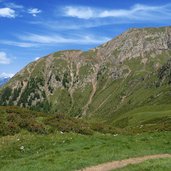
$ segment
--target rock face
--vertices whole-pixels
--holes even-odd
[[[116,115],[142,105],[162,103],[170,103],[169,93],[162,90],[169,87],[170,81],[161,81],[166,79],[170,80],[170,70],[166,68],[171,67],[167,62],[171,57],[171,27],[163,27],[160,28],[131,29],[110,41],[98,47],[85,52],[77,50],[60,51],[46,56],[28,65],[13,77],[8,84],[6,84],[0,92],[0,105],[16,105],[35,109],[60,113],[66,113],[72,116],[97,116],[106,118],[112,115]],[[161,100],[168,96],[167,101]],[[164,66],[165,66],[165,71],[162,71]]]

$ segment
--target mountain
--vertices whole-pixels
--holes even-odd
[[[29,64],[14,76],[0,91],[0,105],[15,105],[48,112],[64,113],[71,116],[82,117],[89,117],[111,121],[118,120],[115,124],[126,123],[130,121],[130,117],[121,117],[125,114],[137,109],[137,113],[141,113],[144,108],[154,111],[159,106],[165,105],[165,110],[171,103],[171,53],[171,27],[162,27],[158,28],[144,28],[140,29],[134,28],[127,31],[108,42],[100,46],[85,52],[78,50],[68,50],[55,52]]]
[[[9,81],[10,77],[0,77],[0,88],[2,86]]]

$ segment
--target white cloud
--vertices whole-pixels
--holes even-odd
[[[22,5],[16,4],[11,2],[9,3],[5,3],[5,4],[8,8],[19,9],[24,9],[24,6]]]
[[[1,39],[0,44],[3,44],[13,46],[27,48],[32,47],[36,47],[37,45],[38,44],[27,42],[13,41],[7,40],[2,40]]]
[[[42,20],[36,21],[29,21],[29,24],[34,24],[40,26],[40,25],[47,28],[47,29],[51,29],[56,31],[59,30],[78,30],[84,28],[91,28],[109,25],[123,24],[138,23],[157,23],[165,25],[171,22],[171,4],[167,4],[162,6],[150,6],[141,4],[137,4],[127,9],[104,9],[96,8],[81,6],[67,6],[61,9],[62,15],[67,17],[65,19],[63,16],[62,19],[58,17],[58,20],[50,19],[50,18],[46,20],[46,22]],[[69,18],[68,17],[73,17],[73,19]]]
[[[34,17],[38,15],[37,14],[41,13],[42,11],[40,9],[34,8],[30,8],[29,10],[28,8],[28,13],[34,16]]]
[[[111,39],[108,38],[106,37],[98,37],[98,38],[94,36],[90,35],[73,35],[69,37],[65,37],[58,35],[44,35],[32,34],[28,34],[24,36],[19,36],[17,37],[23,41],[29,41],[33,43],[44,44],[96,44],[103,43]]]
[[[10,63],[10,59],[8,58],[6,53],[4,52],[0,52],[0,64],[9,64]]]
[[[93,8],[87,7],[76,7],[68,6],[64,8],[65,14],[67,16],[75,17],[84,19],[88,19],[96,16],[96,12],[98,11],[91,9]]]
[[[16,13],[18,14],[22,13],[25,14],[23,13],[28,13],[32,15],[33,16],[38,16],[36,15],[42,12],[40,9],[36,8],[29,8],[29,9],[25,7],[22,5],[11,2],[5,2],[2,4],[6,7],[4,8],[0,8],[0,16],[12,18],[15,18],[16,17]],[[23,16],[21,15],[17,15],[18,16]]]
[[[0,17],[14,18],[16,17],[16,13],[15,10],[14,10],[10,8],[6,8],[8,7],[4,8],[0,8]]]
[[[54,46],[62,44],[100,44],[110,40],[110,38],[106,37],[100,37],[89,35],[81,35],[77,34],[71,35],[67,37],[64,37],[60,35],[55,34],[49,35],[42,35],[29,33],[25,35],[19,35],[17,36],[18,40],[16,41],[6,40],[2,40],[1,39],[0,44],[4,44],[6,45],[20,47],[24,48],[37,47],[48,45],[49,46]]]
[[[15,75],[12,73],[8,73],[2,72],[4,73],[0,73],[0,78],[11,78]]]
[[[169,4],[161,6],[150,6],[139,4],[137,4],[135,5],[129,9],[102,9],[87,7],[72,6],[68,6],[63,9],[64,13],[65,16],[74,17],[82,19],[86,19],[105,18],[109,17],[114,18],[124,18],[132,20],[153,20],[157,18],[170,19],[171,15],[171,4]]]
[[[59,21],[53,20],[47,20],[46,22],[42,21],[31,21],[27,22],[30,24],[37,25],[41,26],[40,25],[49,29],[56,30],[78,30],[84,28],[88,28],[99,27],[99,26],[112,24],[115,22],[111,21],[99,21],[85,20],[87,21],[83,20],[82,22],[78,21],[64,20],[61,21],[57,20]]]

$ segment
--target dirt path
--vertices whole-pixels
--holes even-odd
[[[127,159],[123,160],[110,162],[102,164],[95,166],[94,166],[80,170],[81,171],[110,171],[116,169],[122,168],[130,164],[138,164],[143,162],[147,160],[155,159],[166,158],[171,158],[171,154],[159,154],[155,155],[152,155],[140,157]]]

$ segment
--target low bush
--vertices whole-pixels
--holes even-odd
[[[37,133],[42,134],[46,133],[46,131],[45,126],[41,123],[37,122],[36,119],[38,116],[42,116],[43,114],[35,112],[25,109],[17,107],[0,107],[0,134],[1,136],[8,135],[13,135],[20,132],[22,128],[23,129],[28,130],[28,131]]]
[[[50,126],[55,130],[61,131],[64,132],[73,132],[82,134],[91,135],[93,132],[90,128],[88,123],[84,122],[81,120],[75,118],[71,118],[71,117],[59,114],[58,114],[54,116],[52,116],[50,117],[45,120],[45,124],[49,125]]]

